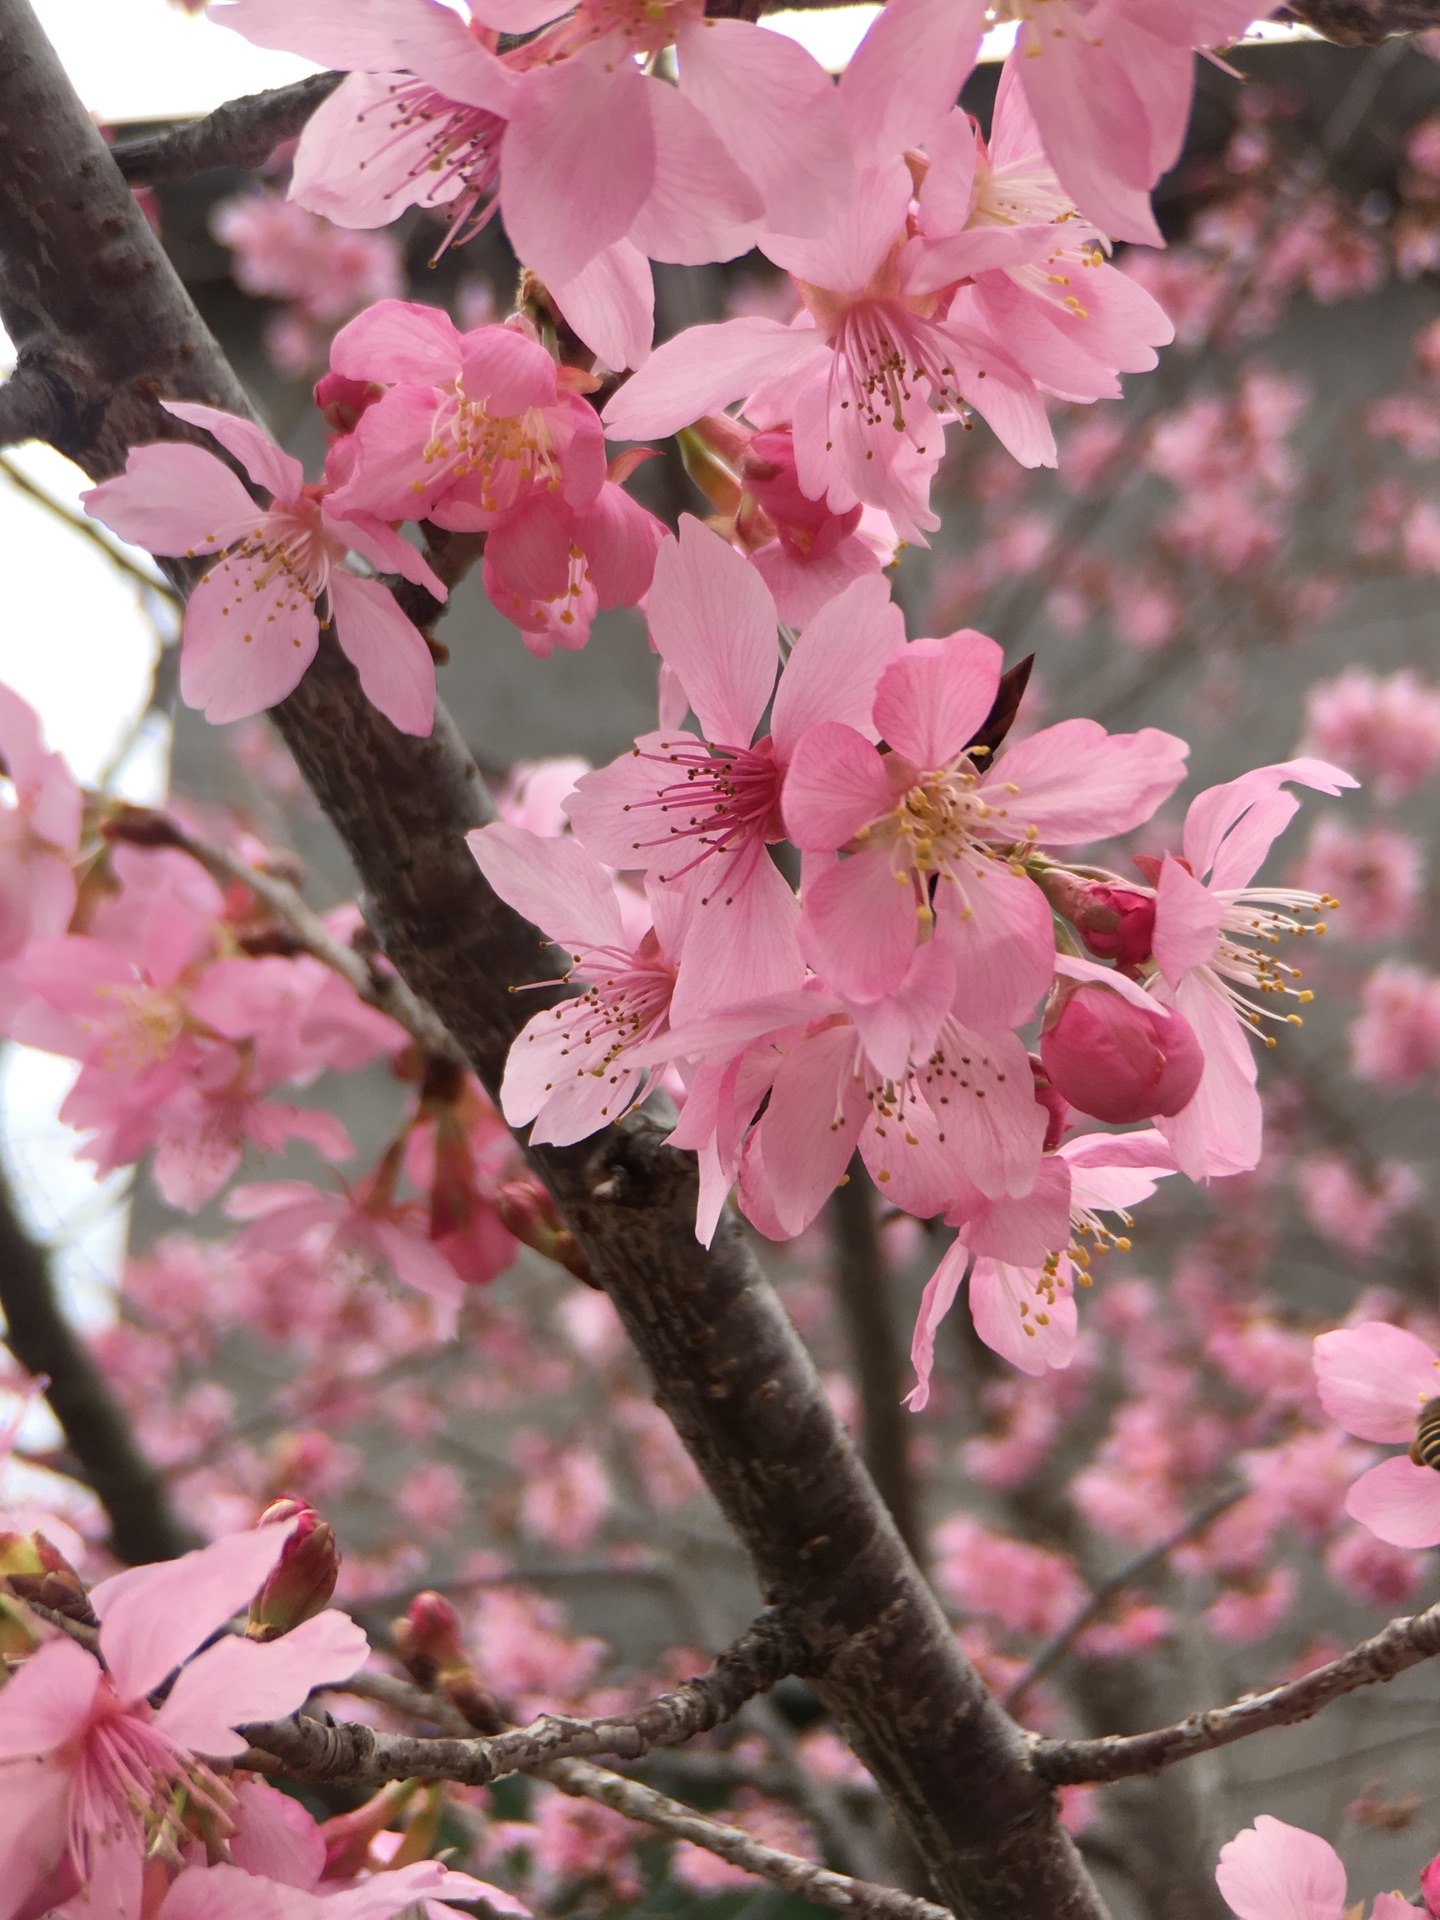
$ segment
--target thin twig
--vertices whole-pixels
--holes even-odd
[[[1247,1695],[1229,1705],[1194,1714],[1176,1724],[1135,1735],[1071,1741],[1036,1740],[1032,1749],[1032,1763],[1038,1775],[1052,1784],[1107,1782],[1152,1772],[1267,1729],[1295,1724],[1311,1718],[1333,1700],[1362,1686],[1390,1680],[1399,1673],[1440,1654],[1440,1604],[1416,1616],[1398,1620],[1343,1655],[1295,1681],[1256,1695]]]
[[[479,1786],[511,1772],[532,1772],[556,1759],[603,1753],[634,1761],[658,1745],[679,1744],[732,1718],[744,1703],[794,1669],[804,1643],[780,1615],[767,1612],[717,1659],[710,1671],[632,1712],[587,1720],[546,1713],[527,1726],[492,1735],[438,1738],[382,1733],[358,1724],[327,1725],[306,1718],[244,1728],[244,1736],[256,1748],[275,1755],[295,1776],[374,1789],[392,1780],[424,1776]]]
[[[266,161],[277,146],[300,133],[313,113],[338,86],[345,75],[328,71],[306,77],[290,85],[230,100],[200,119],[163,134],[122,142],[112,148],[112,155],[124,178],[132,184],[150,184],[188,178],[202,171],[220,167],[258,167]]]
[[[360,952],[336,938],[290,882],[252,866],[218,844],[191,833],[162,811],[139,807],[124,807],[106,823],[109,838],[184,851],[222,884],[237,883],[247,888],[272,912],[300,947],[344,978],[361,1000],[392,1018],[430,1054],[463,1066],[463,1055],[434,1012],[417,997],[397,975],[371,967]]]
[[[1237,1485],[1217,1495],[1193,1512],[1169,1534],[1134,1557],[1097,1586],[1090,1599],[1040,1649],[1003,1698],[1005,1710],[1016,1715],[1028,1692],[1061,1661],[1084,1631],[1099,1617],[1111,1600],[1164,1561],[1175,1548],[1200,1535],[1220,1515],[1240,1499],[1248,1489]]]

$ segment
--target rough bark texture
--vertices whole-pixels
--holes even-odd
[[[126,1416],[57,1301],[47,1252],[29,1235],[15,1208],[8,1178],[0,1170],[0,1310],[4,1314],[6,1345],[31,1375],[48,1379],[46,1398],[63,1431],[77,1476],[93,1488],[110,1522],[110,1545],[119,1558],[130,1563],[175,1557],[197,1543],[171,1509],[161,1474],[137,1449]]]
[[[763,1593],[803,1627],[817,1684],[904,1823],[948,1905],[986,1920],[1079,1920],[1103,1911],[1045,1785],[1029,1768],[1024,1740],[964,1659],[828,1402],[812,1362],[732,1221],[707,1254],[693,1238],[694,1168],[639,1121],[568,1152],[535,1156],[655,1379],[658,1395],[750,1555]],[[0,311],[26,366],[58,381],[68,414],[54,442],[97,479],[118,471],[133,443],[176,435],[156,397],[188,397],[247,412],[247,401],[143,219],[24,0],[0,0]],[[276,717],[303,770],[351,851],[386,950],[410,986],[433,1005],[488,1086],[496,1087],[511,1034],[537,1004],[509,986],[554,971],[536,933],[492,896],[463,845],[463,832],[488,817],[488,799],[468,753],[442,709],[429,741],[401,737],[362,698],[352,671],[333,645],[323,645],[316,663]]]

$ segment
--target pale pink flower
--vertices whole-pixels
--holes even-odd
[[[1357,784],[1349,774],[1322,761],[1299,759],[1258,769],[1199,794],[1188,809],[1182,837],[1183,857],[1166,854],[1158,875],[1153,955],[1161,973],[1156,996],[1184,1014],[1205,1052],[1205,1070],[1195,1096],[1177,1116],[1159,1122],[1175,1150],[1182,1171],[1197,1179],[1250,1171],[1259,1161],[1262,1119],[1249,1031],[1266,1018],[1298,1024],[1300,1016],[1279,1013],[1263,1003],[1277,997],[1306,1001],[1309,992],[1294,985],[1298,970],[1270,953],[1282,933],[1304,933],[1313,925],[1297,916],[1321,909],[1323,897],[1293,888],[1251,884],[1272,843],[1298,810],[1299,800],[1282,789],[1290,781],[1333,794]]]
[[[547,1541],[563,1551],[576,1552],[590,1545],[612,1505],[611,1487],[603,1463],[593,1448],[582,1444],[561,1446],[535,1429],[523,1429],[515,1435],[509,1454],[524,1475],[520,1496],[520,1522],[525,1534]]]
[[[177,1789],[223,1810],[229,1791],[196,1757],[228,1759],[246,1750],[236,1725],[285,1716],[301,1704],[314,1686],[348,1678],[366,1659],[366,1636],[343,1614],[325,1611],[270,1644],[226,1637],[196,1655],[194,1651],[248,1601],[272,1570],[292,1530],[286,1524],[229,1537],[173,1562],[131,1569],[95,1586],[89,1598],[100,1620],[100,1661],[64,1634],[45,1642],[11,1678],[0,1699],[0,1909],[7,1917],[88,1891],[92,1911],[119,1916],[139,1912],[143,1853],[175,1858],[178,1841]],[[180,1669],[158,1710],[146,1697]]]
[[[381,519],[368,515],[346,518],[333,511],[321,486],[306,486],[301,466],[252,422],[203,406],[166,400],[166,411],[211,435],[272,498],[269,508],[258,508],[235,474],[214,455],[189,443],[163,442],[131,449],[124,473],[84,493],[85,510],[128,540],[162,555],[220,555],[193,590],[186,606],[180,673],[181,695],[214,723],[243,718],[282,701],[297,685],[318,647],[322,596],[341,646],[356,669],[367,698],[403,732],[428,735],[433,720],[434,666],[427,644],[380,581],[353,574],[343,563],[352,548],[378,569],[392,568],[444,600],[446,591],[417,551]]]
[[[960,1186],[952,1193],[947,1217],[960,1231],[923,1290],[910,1353],[917,1383],[905,1399],[912,1411],[921,1412],[928,1403],[936,1334],[969,1270],[969,1309],[979,1338],[1023,1372],[1037,1376],[1070,1366],[1077,1339],[1076,1287],[1089,1285],[1092,1253],[1130,1244],[1103,1223],[1102,1214],[1117,1213],[1124,1228],[1131,1224],[1130,1208],[1152,1195],[1158,1180],[1175,1171],[1173,1153],[1159,1133],[1149,1130],[1123,1135],[1090,1134],[1066,1141],[1042,1160],[1032,1191],[1019,1199],[987,1199]]]
[[[883,754],[852,726],[827,721],[810,728],[793,751],[782,806],[791,841],[815,855],[855,849],[828,867],[818,861],[805,889],[800,941],[809,961],[834,989],[859,1003],[875,1002],[898,988],[920,939],[932,936],[955,964],[960,1017],[982,1030],[1027,1019],[1051,978],[1054,946],[1050,907],[1031,877],[1014,864],[1038,846],[1074,844],[1128,830],[1144,821],[1179,782],[1187,749],[1176,737],[1153,729],[1112,737],[1092,721],[1076,719],[1039,731],[994,758],[968,750],[997,697],[1001,649],[984,635],[966,629],[945,638],[914,641],[886,667],[879,680],[871,721],[890,749]]]
[[[799,987],[805,972],[795,933],[799,910],[794,894],[766,852],[766,844],[784,839],[779,797],[791,756],[807,727],[821,720],[844,721],[871,734],[868,717],[880,671],[904,644],[903,620],[879,574],[856,583],[822,609],[795,644],[776,685],[779,656],[776,606],[757,571],[715,534],[688,515],[680,520],[679,538],[662,546],[646,611],[653,642],[699,722],[698,734],[680,730],[644,735],[631,753],[582,778],[564,807],[586,850],[616,869],[640,869],[677,896],[682,930],[672,1020]],[[756,736],[768,709],[771,730]]]
[[[1339,904],[1329,912],[1328,925],[1337,936],[1360,940],[1389,940],[1404,936],[1413,926],[1424,887],[1425,851],[1419,840],[1379,821],[1360,829],[1349,829],[1333,818],[1323,818],[1314,826],[1303,859],[1292,877],[1296,884],[1337,896]]]
[[[1233,1644],[1242,1644],[1258,1639],[1273,1630],[1291,1611],[1298,1593],[1299,1578],[1295,1568],[1287,1566],[1269,1566],[1238,1576],[1205,1608],[1202,1616],[1209,1629],[1218,1639]]]
[[[306,1884],[286,1877],[280,1869],[289,1861],[273,1862],[267,1857],[270,1874],[221,1863],[208,1867],[188,1867],[173,1880],[156,1914],[156,1920],[255,1920],[258,1914],[269,1920],[390,1920],[391,1916],[419,1911],[429,1920],[461,1920],[450,1902],[478,1902],[505,1914],[525,1916],[529,1910],[507,1892],[434,1860],[415,1861],[352,1881]]]
[[[1345,1431],[1370,1442],[1416,1444],[1421,1414],[1440,1394],[1440,1357],[1414,1334],[1380,1321],[1318,1335],[1314,1345],[1314,1364],[1322,1407]],[[1414,1549],[1440,1543],[1440,1471],[1400,1453],[1367,1470],[1351,1485],[1345,1505],[1351,1517],[1394,1546]]]
[[[622,1116],[649,1089],[651,1070],[631,1065],[629,1056],[668,1027],[678,948],[678,907],[668,890],[652,881],[647,889],[654,924],[636,938],[628,933],[612,877],[572,837],[546,839],[502,822],[474,830],[466,839],[479,868],[502,899],[572,952],[574,977],[588,983],[583,992],[533,1016],[511,1046],[501,1091],[502,1110],[512,1127],[534,1122],[530,1138],[538,1144],[570,1145]]]
[[[73,911],[76,891],[72,864],[80,838],[83,798],[60,754],[46,750],[39,720],[33,709],[8,687],[0,684],[0,775],[8,776],[10,799],[0,802],[0,964],[14,959],[31,941],[63,934]]]
[[[1415,1205],[1421,1194],[1421,1181],[1414,1166],[1392,1160],[1379,1164],[1365,1178],[1339,1153],[1315,1153],[1297,1162],[1296,1185],[1305,1213],[1318,1231],[1359,1258],[1374,1252],[1392,1221]]]
[[[1371,775],[1377,798],[1386,803],[1411,792],[1440,767],[1440,693],[1408,667],[1383,678],[1359,667],[1349,667],[1331,681],[1315,684],[1307,695],[1306,749],[1354,766],[1360,773]]]
[[[600,422],[580,392],[588,378],[559,367],[538,342],[512,326],[486,326],[461,334],[442,311],[421,304],[387,300],[370,308],[342,329],[331,346],[331,369],[349,381],[388,384],[390,390],[361,413],[352,432],[336,440],[326,461],[335,512],[383,519],[425,519],[452,530],[486,532],[484,583],[495,607],[521,627],[533,652],[584,645],[596,607],[635,603],[648,589],[663,526],[625,492],[607,469]],[[635,460],[624,455],[614,469],[623,477]]]
[[[1320,1837],[1262,1813],[1251,1828],[1244,1829],[1221,1848],[1215,1877],[1224,1901],[1241,1920],[1342,1920],[1348,1909],[1345,1869],[1334,1849]],[[1391,1892],[1374,1896],[1369,1920],[1418,1920],[1424,1911]]]
[[[941,1596],[963,1612],[991,1615],[1007,1632],[1039,1637],[1054,1634],[1082,1609],[1090,1594],[1069,1555],[996,1532],[968,1514],[957,1514],[938,1525],[931,1539],[935,1585]]]
[[[1007,10],[1022,23],[1008,63],[1016,67],[1051,166],[1083,214],[1113,238],[1163,245],[1149,205],[1149,189],[1178,159],[1188,120],[1193,78],[1193,49],[1227,43],[1246,30],[1253,10],[1248,0],[1109,0],[1047,0],[1042,8],[1018,0]]]
[[[1360,1011],[1347,1029],[1351,1066],[1357,1077],[1380,1085],[1405,1086],[1440,1065],[1440,977],[1400,962],[1382,962],[1364,979],[1359,992]]]
[[[1428,1565],[1422,1556],[1384,1542],[1367,1529],[1357,1526],[1345,1529],[1326,1549],[1324,1561],[1327,1574],[1342,1592],[1363,1605],[1393,1609],[1409,1601],[1428,1576]]]
[[[400,296],[404,286],[403,262],[395,240],[349,233],[273,193],[253,190],[216,204],[209,221],[214,236],[237,255],[231,271],[237,285],[249,293],[293,302],[317,322],[337,324],[373,302]]]

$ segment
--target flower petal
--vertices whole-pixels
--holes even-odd
[[[363,579],[341,568],[331,572],[329,585],[339,645],[356,669],[366,698],[403,733],[427,738],[433,726],[435,694],[434,659],[422,636],[401,610],[389,588],[377,580]]]
[[[923,770],[941,767],[958,754],[984,721],[994,701],[1003,665],[1003,653],[994,640],[974,630],[965,629],[938,639],[919,639],[907,647],[885,668],[878,682],[873,721],[881,736]]]
[[[748,747],[774,689],[779,660],[777,618],[772,597],[758,573],[724,539],[688,513],[680,518],[678,540],[665,542],[658,551],[647,610],[652,642],[681,681],[705,738],[716,745]]]
[[[206,431],[242,465],[253,481],[267,489],[279,500],[294,499],[304,483],[304,470],[300,462],[277,446],[263,429],[254,422],[211,407],[189,402],[161,400],[162,407],[178,419]]]
[[[1440,1397],[1440,1357],[1422,1340],[1405,1329],[1380,1322],[1369,1322],[1319,1335],[1314,1342],[1313,1359],[1320,1401],[1328,1417],[1360,1439],[1382,1443],[1408,1442],[1414,1437],[1418,1415],[1425,1402]]]
[[[227,546],[253,526],[258,508],[236,475],[209,451],[186,443],[166,442],[132,448],[123,473],[81,494],[85,511],[125,539],[157,555],[212,552]]]
[[[656,350],[605,406],[602,417],[609,437],[626,441],[668,435],[737,399],[767,379],[799,367],[809,357],[828,362],[829,351],[813,329],[791,326],[762,316],[746,316],[717,324],[688,328]]]
[[[1216,1880],[1223,1898],[1241,1920],[1340,1920],[1345,1906],[1346,1884],[1345,1870],[1335,1850],[1319,1836],[1265,1815],[1259,1815],[1253,1828],[1245,1829],[1220,1849]]]
[[[1382,1540],[1402,1548],[1419,1549],[1440,1543],[1440,1474],[1428,1467],[1417,1466],[1405,1455],[1393,1456],[1360,1476],[1347,1493],[1346,1512]]]
[[[301,1624],[277,1640],[264,1644],[237,1637],[224,1638],[184,1666],[152,1725],[176,1748],[215,1759],[245,1752],[247,1742],[232,1729],[245,1723],[283,1718],[300,1706],[315,1687],[346,1680],[362,1666],[370,1650],[367,1635],[344,1614],[331,1608]]]

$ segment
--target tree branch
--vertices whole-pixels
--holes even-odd
[[[1257,1695],[1248,1695],[1227,1706],[1197,1713],[1176,1724],[1135,1735],[1072,1741],[1037,1740],[1031,1752],[1036,1773],[1054,1784],[1112,1781],[1148,1773],[1272,1728],[1296,1724],[1310,1718],[1335,1699],[1362,1686],[1389,1681],[1398,1674],[1440,1654],[1440,1604],[1416,1616],[1394,1621],[1378,1634],[1298,1680]]]
[[[121,142],[112,148],[112,155],[124,179],[131,184],[147,185],[188,178],[205,170],[223,167],[252,168],[262,166],[279,144],[298,135],[313,113],[346,77],[337,71],[310,75],[292,84],[228,101],[204,117],[163,134]]]
[[[763,1596],[793,1618],[809,1646],[815,1685],[903,1824],[947,1903],[978,1920],[1097,1920],[1103,1910],[1046,1785],[1029,1768],[1024,1740],[965,1659],[829,1404],[814,1364],[732,1220],[705,1250],[694,1238],[694,1159],[663,1148],[653,1127],[639,1116],[573,1148],[531,1154],[611,1298],[655,1383],[658,1397],[747,1552]],[[193,398],[246,414],[248,401],[195,312],[23,0],[0,0],[0,314],[14,337],[65,345],[91,371],[90,410],[63,423],[63,448],[97,480],[119,471],[131,444],[182,436],[157,396]],[[327,635],[303,681],[273,717],[349,851],[365,887],[367,917],[410,990],[433,1006],[490,1092],[497,1092],[511,1038],[544,997],[509,989],[559,973],[558,956],[488,888],[463,841],[465,832],[493,817],[478,771],[443,706],[428,740],[398,734],[362,697],[354,672]]]
[[[60,390],[56,377],[35,364],[21,364],[0,386],[0,448],[16,445],[31,439],[50,441],[60,431],[67,412],[68,395]]]
[[[63,1432],[79,1476],[94,1490],[110,1522],[110,1546],[118,1558],[130,1564],[174,1557],[197,1543],[169,1505],[163,1477],[138,1448],[126,1416],[88,1350],[59,1308],[46,1251],[29,1235],[17,1212],[8,1177],[0,1168],[0,1306],[6,1321],[5,1341],[17,1360],[33,1377],[48,1379],[44,1394]]]

